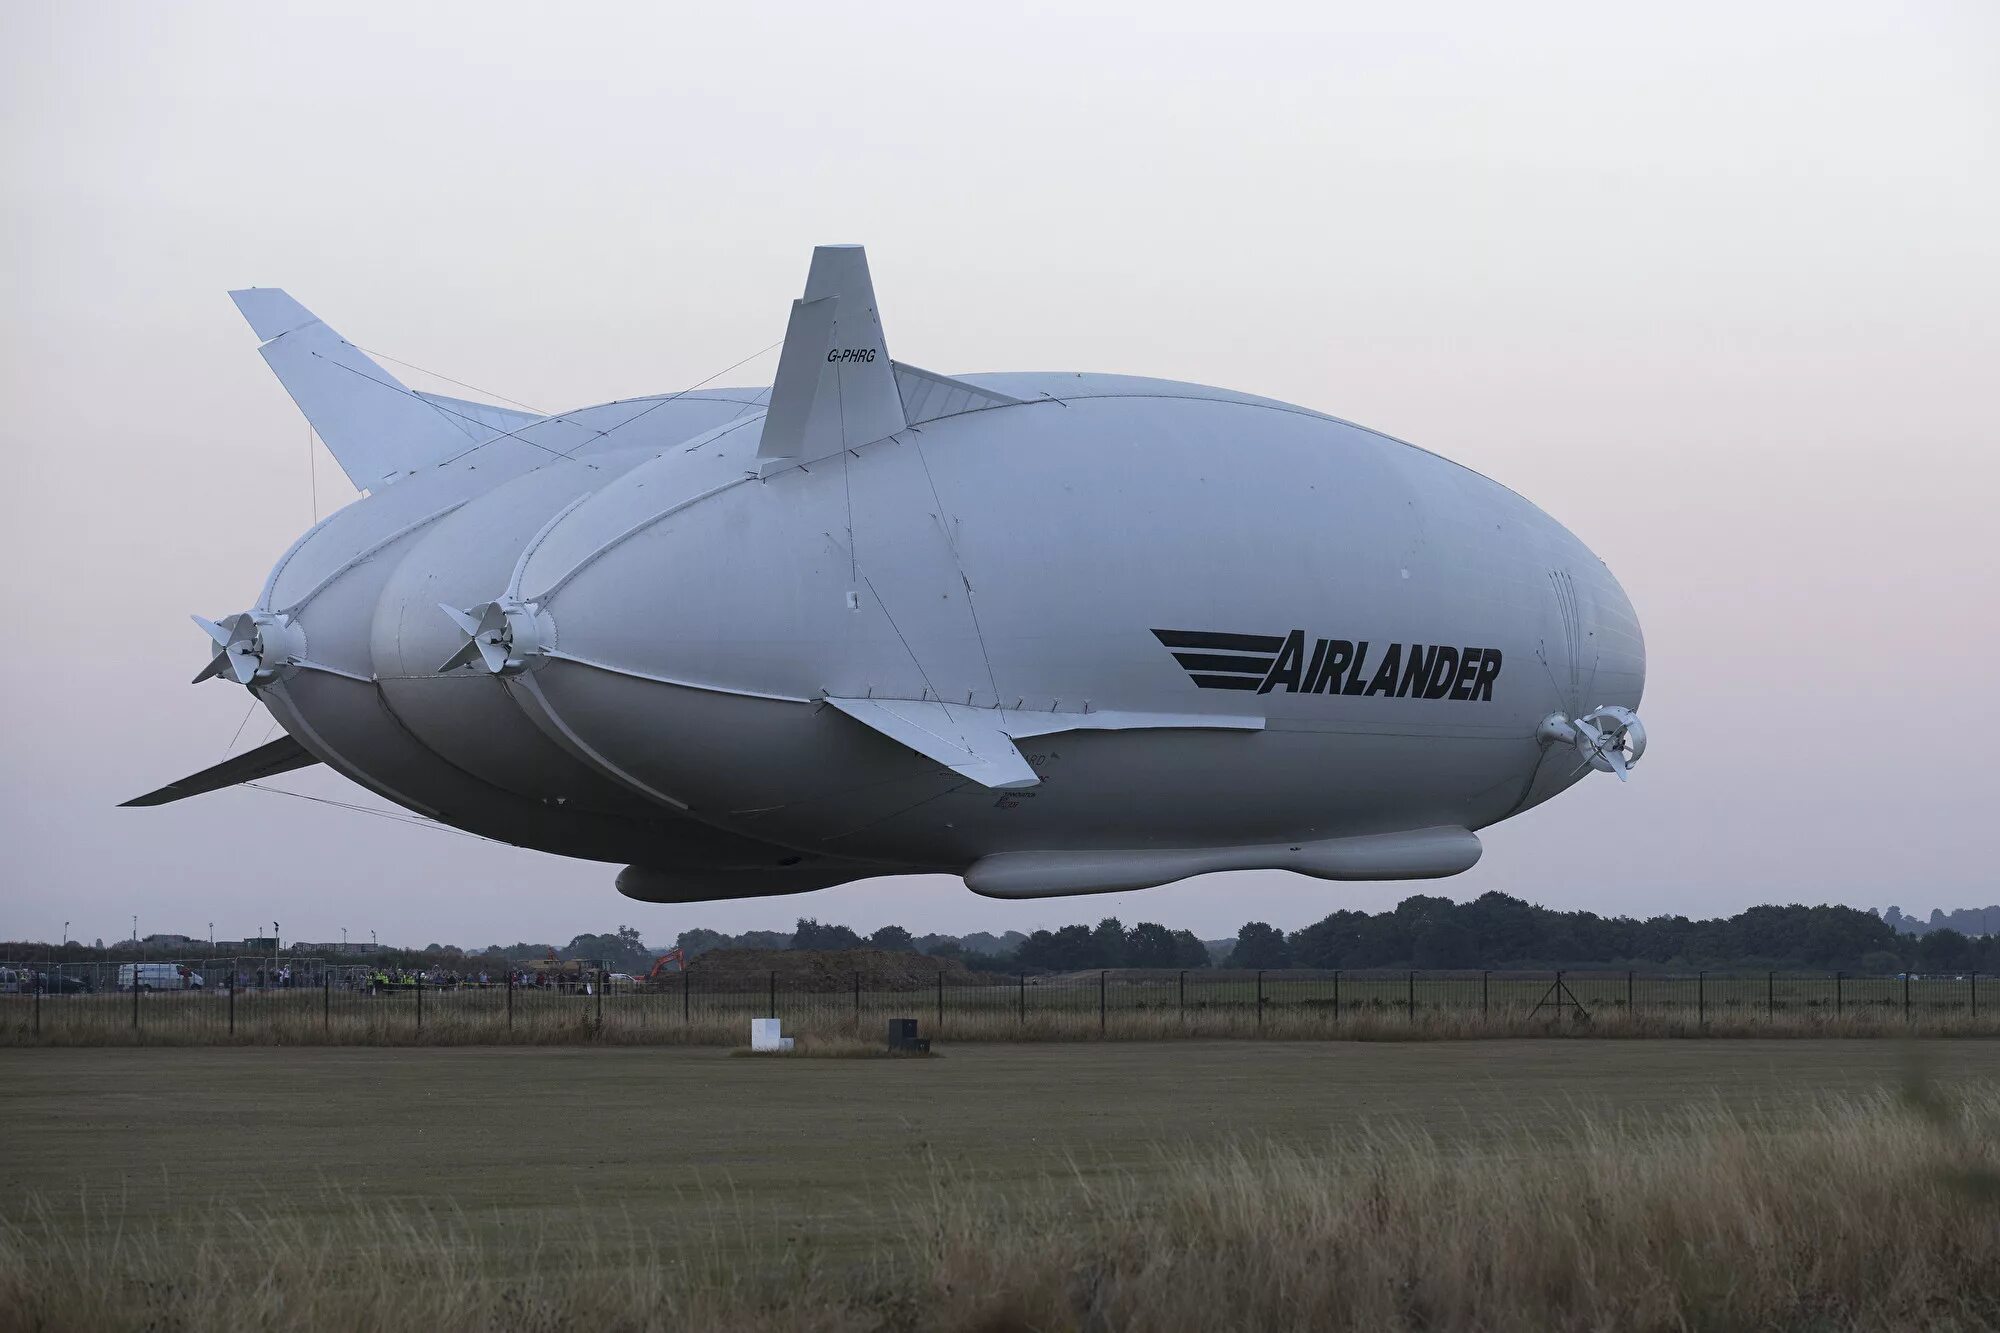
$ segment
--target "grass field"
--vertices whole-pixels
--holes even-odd
[[[1939,1195],[1930,1130],[1883,1100],[1920,1060],[1933,1093],[2000,1109],[2000,1051],[1986,1041],[1513,1042],[952,1044],[935,1060],[732,1060],[723,1049],[606,1047],[55,1049],[0,1051],[0,1296],[94,1326],[372,1327],[402,1298],[427,1327],[1176,1327],[1121,1284],[1128,1319],[1063,1316],[1079,1254],[1137,1284],[1142,1234],[1178,1207],[1224,1251],[1265,1229],[1334,1224],[1314,1212],[1351,1204],[1371,1178],[1403,1200],[1395,1225],[1464,1236],[1462,1210],[1577,1236],[1594,1226],[1587,1189],[1543,1176],[1617,1161],[1648,1209],[1731,1231],[1747,1203],[1731,1197],[1668,1199],[1677,1181],[1715,1191],[1714,1162],[1754,1180],[1762,1152],[1798,1152],[1818,1134],[1869,1171],[1899,1173],[1932,1212],[1896,1222],[1915,1236],[1948,1224],[2000,1271],[2000,1214]],[[1828,1254],[1877,1224],[1873,1195],[1813,1201]],[[938,1293],[1019,1285],[1026,1311],[1013,1323]],[[1213,1192],[1231,1181],[1301,1213],[1258,1221]],[[1831,1163],[1800,1172],[1799,1186],[1838,1193]],[[1801,1244],[1761,1202],[1768,1243]],[[1377,1326],[1366,1301],[1326,1326]],[[1664,1151],[1688,1158],[1676,1170],[1641,1170]],[[1132,1231],[1123,1241],[1084,1238],[1113,1223]],[[1299,1255],[1301,1275],[1322,1269],[1324,1255]],[[526,1290],[541,1314],[505,1304]]]
[[[949,1046],[933,1061],[752,1061],[707,1048],[587,1048],[48,1050],[0,1055],[8,1132],[0,1141],[3,1196],[120,1198],[126,1221],[167,1220],[220,1203],[315,1215],[331,1190],[355,1204],[450,1205],[500,1241],[557,1221],[556,1234],[598,1232],[606,1216],[653,1237],[721,1234],[750,1245],[831,1221],[816,1243],[863,1248],[880,1240],[889,1202],[941,1169],[971,1172],[988,1183],[1026,1182],[1051,1171],[1145,1170],[1164,1145],[1199,1146],[1251,1139],[1336,1148],[1366,1123],[1411,1126],[1453,1141],[1566,1140],[1578,1115],[1644,1119],[1712,1103],[1776,1124],[1827,1097],[1895,1087],[1909,1047],[1885,1042],[1586,1043],[1522,1041],[1510,1043],[1346,1044],[1191,1042],[1166,1050],[1142,1044]],[[1916,1042],[1940,1081],[2000,1079],[2000,1050],[1985,1042]]]

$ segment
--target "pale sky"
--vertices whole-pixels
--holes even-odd
[[[781,928],[803,913],[864,928],[1024,930],[1117,914],[1221,936],[1252,917],[1295,928],[1337,908],[1500,889],[1554,906],[1709,915],[1768,900],[1952,906],[1999,901],[1989,835],[2000,786],[1983,746],[2000,642],[1995,398],[2000,379],[2000,19],[1990,2],[1575,4],[997,6],[13,3],[0,7],[0,325],[5,403],[0,552],[10,576],[0,793],[0,937],[121,937],[130,929],[241,936],[276,918],[288,939],[557,940],[629,921],[658,942],[686,927]],[[802,896],[691,907],[632,904],[612,889],[614,870],[247,790],[139,811],[115,803],[221,759],[245,714],[242,690],[186,683],[207,653],[187,614],[237,611],[315,511],[306,428],[223,293],[234,286],[283,285],[357,343],[548,410],[689,386],[779,337],[814,243],[866,243],[892,349],[937,371],[1073,369],[1154,374],[1263,393],[1341,415],[1455,458],[1527,495],[1602,555],[1632,597],[1649,640],[1648,752],[1629,787],[1602,777],[1487,833],[1479,867],[1437,884],[1340,885],[1270,873],[1211,877],[1145,893],[998,904],[941,877],[866,882]],[[297,790],[380,805],[321,769],[280,779]],[[322,452],[319,510],[352,497]],[[235,745],[265,738],[260,709]]]

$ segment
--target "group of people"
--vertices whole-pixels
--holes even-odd
[[[568,993],[591,994],[594,986],[594,975],[582,972],[520,970],[508,975],[437,968],[427,969],[405,969],[398,967],[372,969],[349,983],[372,994],[392,993],[404,989],[414,990],[420,985],[427,989],[480,989],[512,985],[515,989],[542,989]]]

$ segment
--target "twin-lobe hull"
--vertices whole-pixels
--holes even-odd
[[[275,757],[290,767],[312,756],[401,805],[481,835],[569,856],[628,862],[619,887],[637,898],[690,899],[798,891],[878,873],[947,870],[1000,897],[1130,888],[1218,869],[1271,866],[1334,879],[1448,876],[1478,859],[1476,830],[1553,796],[1594,767],[1623,776],[1643,750],[1644,646],[1630,604],[1600,561],[1562,527],[1508,489],[1424,451],[1298,407],[1197,385],[1064,373],[950,378],[890,360],[859,247],[817,248],[769,390],[704,389],[547,416],[411,391],[279,290],[234,292],[273,368],[351,479],[373,493],[314,528],[280,561],[251,610],[201,625],[215,645],[202,673],[252,687],[301,746]],[[185,790],[208,790],[229,775],[202,773]]]

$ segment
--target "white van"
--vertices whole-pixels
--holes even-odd
[[[202,988],[204,984],[201,975],[182,965],[173,963],[140,963],[119,965],[118,986],[121,991],[131,991],[135,985],[142,990],[173,990]]]

